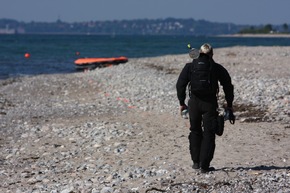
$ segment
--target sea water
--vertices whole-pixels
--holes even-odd
[[[14,35],[0,35],[0,79],[29,75],[60,73],[70,73],[75,72],[74,60],[83,57],[115,57],[124,56],[130,58],[150,57],[166,55],[188,53],[187,43],[190,43],[192,47],[198,48],[202,43],[209,43],[215,48],[234,46],[290,46],[289,38],[270,38],[232,37],[178,36],[172,36],[122,35],[116,35],[112,36],[108,35],[23,35],[18,34]],[[30,57],[24,57],[27,52]]]

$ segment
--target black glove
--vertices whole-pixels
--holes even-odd
[[[235,115],[233,114],[233,110],[229,108],[228,107],[225,111],[225,115],[224,118],[225,120],[229,120],[230,123],[233,124],[235,123]]]

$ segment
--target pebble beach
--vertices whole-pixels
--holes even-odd
[[[290,62],[290,47],[236,47],[214,49],[214,60],[224,66],[230,73],[235,90],[234,111],[237,119],[234,125],[226,122],[224,136],[217,136],[215,156],[211,164],[217,170],[205,174],[193,169],[188,147],[189,121],[179,115],[179,103],[177,99],[175,85],[180,72],[186,63],[191,61],[188,54],[143,58],[132,58],[125,64],[76,73],[27,76],[0,80],[0,147],[1,151],[0,162],[0,192],[19,193],[25,192],[34,193],[46,192],[57,193],[81,193],[166,192],[290,192]],[[220,106],[224,103],[223,92],[220,88]]]

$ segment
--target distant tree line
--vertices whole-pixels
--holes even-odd
[[[225,34],[234,34],[246,26],[224,23],[211,22],[203,20],[185,19],[165,18],[167,19],[147,19],[125,20],[101,21],[75,22],[70,23],[59,20],[55,22],[19,22],[15,20],[7,19],[0,19],[0,32],[14,32],[20,34],[93,34],[110,35],[114,34],[127,35],[194,35],[198,36],[203,35],[207,36]]]
[[[280,26],[276,26],[276,28],[275,28],[270,24],[269,24],[262,26],[257,27],[253,26],[248,27],[241,30],[240,31],[239,33],[242,34],[261,34],[278,33],[289,33],[289,29],[288,24],[284,23],[284,24]]]
[[[208,36],[232,34],[243,33],[269,33],[272,31],[283,31],[284,33],[288,32],[288,27],[287,23],[282,26],[273,26],[269,24],[261,27],[245,25],[238,25],[230,23],[224,23],[210,22],[205,20],[183,19],[167,18],[165,19],[147,19],[125,20],[101,21],[75,22],[70,23],[59,20],[52,22],[21,22],[10,19],[0,19],[0,34],[67,34],[86,34],[115,35],[115,34],[122,35],[183,35]]]

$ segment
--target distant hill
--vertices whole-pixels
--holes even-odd
[[[21,22],[10,19],[0,19],[0,34],[90,34],[119,35],[194,35],[198,36],[202,35],[206,36],[217,35],[235,34],[246,28],[252,27],[248,25],[238,25],[231,23],[224,23],[210,22],[205,20],[183,19],[168,18],[166,19],[149,19],[127,20],[101,21],[77,22],[70,23],[59,20],[55,22]]]

